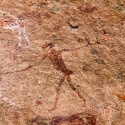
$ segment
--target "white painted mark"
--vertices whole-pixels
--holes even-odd
[[[23,36],[26,41],[29,49],[30,45],[30,41],[26,33],[25,23],[23,19],[21,18],[17,19],[12,21],[13,20],[8,20],[2,21],[4,20],[0,21],[0,25],[5,29],[12,30],[18,29],[18,44],[17,48],[21,47],[21,43],[22,39]]]

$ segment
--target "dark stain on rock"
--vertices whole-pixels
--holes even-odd
[[[38,125],[51,125],[51,120],[44,118],[43,118],[40,116],[36,116],[36,117],[30,120],[29,125],[35,125],[33,124]]]
[[[88,35],[85,36],[85,40],[89,45],[90,43],[90,39]]]
[[[84,42],[84,39],[80,37],[78,37],[77,40],[77,42],[82,43]]]
[[[70,27],[74,29],[78,29],[80,27],[78,25],[74,26],[74,25],[69,24]]]
[[[85,64],[82,68],[82,71],[86,72],[91,70],[90,69],[87,65],[86,66]]]
[[[78,9],[79,9],[81,13],[91,13],[95,11],[96,9],[97,11],[97,7],[93,6],[94,7],[87,6],[89,7],[85,6],[87,7],[79,6]]]
[[[95,59],[95,61],[99,64],[105,64],[104,60],[100,59]]]
[[[91,50],[91,54],[94,55],[98,55],[98,53],[96,49],[92,48]]]

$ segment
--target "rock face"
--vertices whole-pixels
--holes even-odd
[[[125,3],[121,0],[117,1],[109,0],[35,0],[1,0],[0,3],[0,125],[27,125],[31,124],[36,125],[89,125],[124,125],[125,121],[125,66],[125,20],[124,22],[125,14]]]

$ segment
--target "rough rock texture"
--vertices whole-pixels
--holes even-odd
[[[0,0],[0,20],[1,24],[0,31],[0,125],[27,125],[31,124],[36,125],[50,125],[48,124],[57,125],[87,125],[87,123],[91,125],[125,125],[125,57],[125,0],[120,0],[116,1],[112,0]],[[62,52],[62,57],[67,68],[72,71],[71,80],[75,87],[84,98],[85,102],[81,99],[69,85],[67,80],[65,79],[61,87],[60,94],[56,109],[52,111],[47,110],[52,108],[54,104],[57,90],[56,88],[60,80],[63,76],[63,73],[53,67],[52,63],[48,58],[42,61],[40,65],[32,67],[24,71],[14,72],[13,71],[24,69],[28,66],[37,64],[47,51],[42,48],[44,42],[51,42],[55,44],[57,50],[66,49],[72,49],[75,51]],[[18,39],[18,29],[12,30],[6,29],[2,26],[8,25],[12,22],[18,19],[18,17],[23,18],[26,26],[26,33],[29,38],[31,44],[29,48],[27,48],[26,40],[22,38],[22,46],[17,49]],[[82,114],[89,114],[89,116],[83,116],[83,123],[79,116],[75,115],[75,120],[71,120],[73,115],[81,112],[85,112]],[[45,123],[33,120],[38,116],[44,119],[51,120]],[[96,120],[96,122],[91,124],[91,120]],[[53,122],[51,122],[54,118],[58,118]],[[69,121],[65,121],[65,118],[69,118]]]

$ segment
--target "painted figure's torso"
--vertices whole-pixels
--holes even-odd
[[[48,57],[51,61],[53,65],[54,68],[58,70],[59,70],[65,74],[68,74],[66,75],[71,74],[72,74],[72,71],[68,70],[66,67],[62,58],[62,50],[59,50],[51,49],[49,53],[48,52]]]

